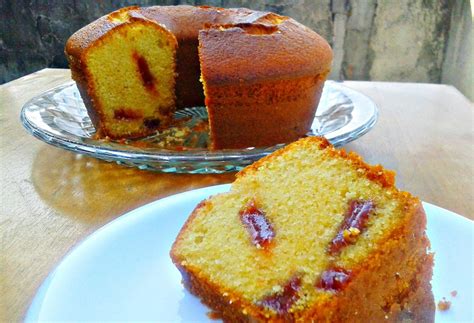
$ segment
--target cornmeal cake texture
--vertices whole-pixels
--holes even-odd
[[[434,321],[434,304],[430,282],[432,274],[433,258],[428,249],[430,245],[425,232],[426,218],[420,200],[394,187],[394,173],[379,166],[369,166],[356,154],[335,149],[324,138],[307,138],[298,141],[262,159],[239,173],[229,192],[213,196],[198,205],[181,230],[171,250],[171,258],[182,274],[184,285],[226,321],[329,321],[333,322],[416,321]]]
[[[77,32],[67,45],[69,53],[68,58],[71,66],[72,76],[76,81],[90,117],[96,128],[96,137],[133,138],[152,133],[160,126],[165,126],[170,120],[175,109],[175,64],[177,44],[175,37],[166,28],[154,21],[146,18],[138,12],[122,9],[111,14],[105,19],[103,28],[93,25],[89,25]],[[89,38],[94,36],[98,38],[91,44]],[[106,33],[103,29],[109,29]]]

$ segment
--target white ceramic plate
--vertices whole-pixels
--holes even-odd
[[[229,189],[229,185],[219,185],[175,195],[141,207],[121,217],[100,229],[71,251],[41,286],[26,316],[26,321],[171,321],[210,321],[206,314],[208,310],[199,300],[184,290],[180,282],[181,276],[169,258],[170,247],[182,225],[197,203],[209,196]],[[428,216],[428,235],[432,243],[432,247],[436,254],[433,282],[433,291],[437,302],[443,297],[453,302],[450,310],[436,313],[436,322],[453,321],[473,321],[473,222],[454,213],[424,202],[425,209]],[[455,298],[449,294],[454,290],[458,292]]]

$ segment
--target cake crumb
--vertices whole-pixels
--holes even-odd
[[[445,296],[444,298],[443,296],[442,300],[439,301],[437,305],[438,309],[438,310],[442,311],[446,311],[450,309],[451,305],[451,302],[446,300]]]
[[[452,297],[456,297],[457,295],[457,291],[455,290],[451,291],[450,293]]]

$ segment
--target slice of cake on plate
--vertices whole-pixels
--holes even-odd
[[[434,258],[428,251],[430,244],[425,233],[426,219],[420,200],[394,187],[394,173],[379,166],[366,165],[358,155],[333,148],[324,138],[305,138],[262,159],[239,173],[229,192],[213,196],[198,205],[181,230],[171,250],[171,258],[182,274],[184,285],[226,321],[336,321],[353,322],[382,321],[434,321],[434,303],[430,283]]]

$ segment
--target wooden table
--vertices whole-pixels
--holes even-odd
[[[235,174],[213,175],[185,175],[153,173],[124,167],[54,148],[34,138],[23,129],[19,117],[22,105],[31,98],[70,79],[69,70],[46,69],[0,86],[1,164],[1,199],[0,228],[1,234],[0,321],[18,321],[22,319],[39,285],[70,249],[98,228],[128,211],[152,201],[172,194],[205,186],[231,182]],[[427,84],[368,82],[344,82],[348,86],[364,93],[375,101],[380,111],[379,121],[369,133],[344,148],[360,153],[369,163],[380,163],[398,173],[397,181],[400,188],[412,192],[423,200],[451,210],[472,219],[474,218],[474,129],[474,112],[472,103],[452,86]]]

